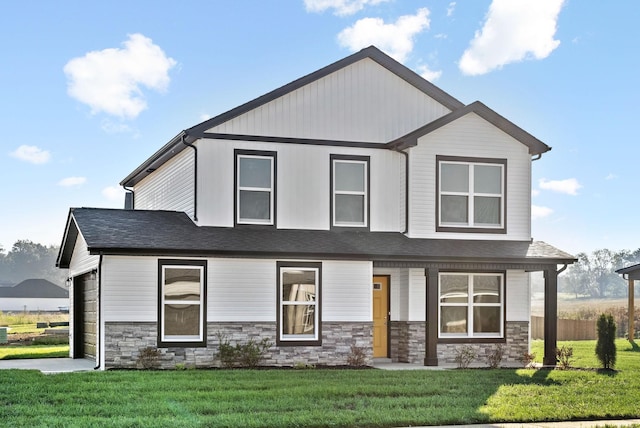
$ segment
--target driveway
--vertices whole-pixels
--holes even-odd
[[[84,371],[93,371],[96,362],[85,359],[57,358],[46,358],[44,359],[26,359],[4,360],[0,360],[0,370],[5,369],[15,369],[38,370],[45,374],[62,373]]]

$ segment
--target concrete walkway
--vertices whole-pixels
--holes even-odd
[[[42,359],[26,359],[4,360],[0,360],[0,370],[5,369],[13,369],[38,370],[46,374],[62,373],[86,371],[93,371],[96,362],[85,359],[57,358],[44,358]]]

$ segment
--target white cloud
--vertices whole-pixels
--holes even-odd
[[[86,177],[68,177],[61,180],[57,183],[60,186],[66,187],[79,186],[85,183],[86,181]]]
[[[102,195],[107,199],[111,201],[124,201],[125,190],[121,187],[117,186],[108,186],[102,190]]]
[[[30,163],[37,164],[42,164],[46,163],[50,160],[51,156],[50,152],[39,148],[38,146],[21,145],[15,150],[9,154],[13,157]]]
[[[431,82],[433,82],[440,78],[442,74],[441,70],[437,71],[431,70],[428,66],[424,65],[421,65],[417,67],[417,69],[418,73],[425,79]]]
[[[414,48],[414,36],[424,30],[429,28],[429,9],[421,8],[413,15],[406,15],[399,17],[395,23],[386,24],[382,18],[364,18],[359,20],[353,25],[345,29],[338,34],[338,40],[340,45],[353,51],[357,51],[370,45],[374,45],[387,53],[398,61],[403,62]]]
[[[166,90],[170,81],[168,72],[177,62],[166,56],[162,49],[142,34],[131,34],[121,49],[113,48],[89,52],[85,56],[72,59],[65,65],[64,70],[68,80],[68,94],[91,108],[92,114],[102,112],[123,118],[131,119],[136,117],[148,107],[141,87],[161,92]]]
[[[211,118],[212,116],[208,114],[204,113],[202,114],[200,114],[199,118],[201,122],[203,122]]]
[[[617,174],[611,173],[609,174],[605,177],[605,180],[613,180],[618,178]]]
[[[375,5],[389,1],[391,0],[304,0],[305,5],[307,12],[323,12],[328,9],[334,9],[334,15],[343,16],[351,15],[363,9],[368,5]]]
[[[456,2],[450,2],[448,7],[447,10],[447,17],[448,17],[452,16],[455,10]]]
[[[532,196],[534,196],[534,197],[539,195],[540,193],[541,192],[537,189],[532,189]]]
[[[466,75],[477,75],[484,74],[510,63],[532,58],[543,59],[559,46],[560,40],[553,40],[557,27],[557,20],[564,0],[493,0],[491,4],[482,29],[476,32],[475,36],[459,61],[459,68]]]
[[[128,125],[122,122],[116,122],[108,119],[102,120],[101,126],[102,130],[109,134],[132,133],[133,129]]]
[[[544,218],[552,214],[553,212],[554,211],[550,208],[541,206],[532,205],[531,208],[531,213],[532,219]]]
[[[572,195],[578,195],[577,191],[582,187],[577,180],[573,178],[562,180],[548,180],[543,178],[539,180],[539,186],[541,189],[550,190],[555,192],[567,194]]]

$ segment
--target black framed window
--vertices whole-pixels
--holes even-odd
[[[504,273],[439,273],[439,338],[504,338],[505,299],[504,294]]]
[[[437,231],[462,232],[500,233],[506,233],[506,159],[481,159],[437,156],[437,163],[437,206]]]
[[[235,224],[275,225],[276,160],[276,152],[270,152],[235,150]]]
[[[369,224],[369,157],[332,155],[331,160],[331,215],[332,227],[350,227],[367,228]]]
[[[207,262],[199,260],[182,260],[160,259],[158,263],[159,294],[158,299],[158,338],[159,346],[206,346],[206,294]]]
[[[321,283],[322,263],[294,263],[278,262],[277,267],[278,272],[277,281],[277,344],[282,345],[300,346],[321,345]]]

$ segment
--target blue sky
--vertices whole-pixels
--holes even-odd
[[[416,1],[388,0],[166,1],[52,2],[44,1],[7,2],[0,17],[0,51],[4,57],[0,71],[0,124],[3,134],[0,153],[2,216],[0,245],[8,251],[16,240],[27,239],[47,245],[60,243],[69,207],[123,207],[123,194],[117,183],[180,131],[373,44],[463,102],[481,101],[554,148],[533,164],[533,237],[574,253],[604,248],[617,250],[640,248],[637,174],[640,145],[633,127],[638,121],[640,9],[638,0],[598,1],[562,0],[500,0]]]

